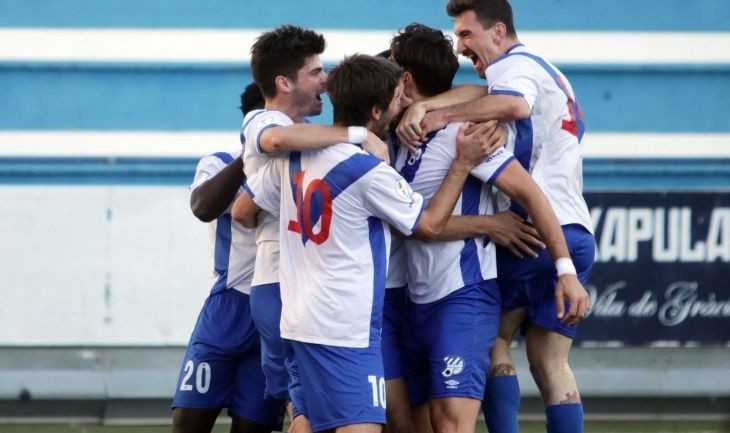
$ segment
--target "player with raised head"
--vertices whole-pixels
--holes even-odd
[[[387,145],[363,128],[354,129],[305,123],[306,117],[320,114],[322,109],[321,95],[324,91],[327,76],[319,56],[324,51],[325,41],[322,35],[310,30],[290,25],[284,25],[262,34],[251,48],[251,66],[254,79],[261,89],[265,100],[265,109],[251,111],[244,119],[241,135],[245,176],[250,177],[272,158],[288,152],[319,148],[349,140],[358,144],[387,160]],[[278,217],[262,211],[256,231],[257,256],[251,291],[252,316],[262,338],[262,362],[267,381],[267,395],[277,398],[288,398],[288,376],[284,362],[284,355],[279,329],[281,305],[279,283],[279,236]]]
[[[190,205],[194,215],[204,222],[209,222],[214,264],[214,284],[202,309],[191,337],[181,370],[173,403],[173,433],[194,432],[210,432],[222,408],[227,407],[232,420],[231,433],[258,433],[282,429],[284,400],[264,399],[265,380],[261,366],[259,335],[252,321],[249,296],[256,251],[253,230],[245,228],[231,219],[230,205],[241,192],[244,179],[240,152],[220,152],[204,157],[199,162],[191,189]],[[257,84],[250,84],[241,95],[241,109],[244,114],[263,105],[263,98]]]
[[[346,142],[311,152],[292,152],[288,158],[274,159],[247,182],[248,191],[235,202],[233,216],[248,225],[254,224],[258,206],[273,213],[280,212],[282,309],[281,334],[289,343],[292,380],[290,392],[295,408],[310,420],[313,431],[330,430],[354,432],[379,432],[385,420],[383,365],[380,344],[383,298],[390,240],[390,225],[400,232],[432,239],[443,229],[470,169],[485,159],[488,147],[485,140],[474,139],[461,147],[439,191],[424,210],[422,197],[412,191],[407,182],[389,166],[366,153],[356,144]],[[384,135],[391,119],[398,112],[402,89],[400,68],[385,59],[362,55],[347,58],[330,72],[327,88],[334,107],[334,123],[343,126],[363,126],[380,135]]]
[[[461,241],[428,243],[407,241],[411,306],[411,318],[414,335],[411,353],[416,371],[411,384],[414,396],[422,402],[430,398],[431,421],[436,431],[451,432],[473,432],[478,411],[484,392],[488,361],[486,355],[496,339],[500,317],[500,293],[496,283],[496,255],[493,243],[487,243],[483,237],[473,237]],[[504,194],[524,206],[545,242],[550,256],[555,260],[569,259],[569,252],[558,221],[545,195],[509,151],[502,148],[473,170],[454,212],[461,215],[493,213],[485,185],[494,185]],[[391,47],[393,59],[404,68],[405,93],[414,103],[443,92],[451,87],[451,82],[458,68],[451,41],[440,31],[413,23],[394,38]],[[428,135],[416,154],[401,149],[395,165],[417,192],[428,199],[451,162],[459,135],[459,123],[450,123]],[[571,291],[585,291],[575,276],[561,277],[565,289]]]
[[[557,215],[568,243],[572,260],[564,258],[555,262],[543,251],[537,259],[514,257],[502,248],[498,249],[499,284],[502,291],[503,312],[499,337],[491,353],[492,365],[485,401],[485,418],[492,431],[517,431],[517,415],[519,407],[519,388],[509,353],[509,346],[515,334],[523,325],[530,368],[546,407],[548,432],[582,432],[583,410],[576,382],[567,360],[578,322],[589,310],[588,297],[584,290],[568,290],[563,282],[566,276],[577,276],[582,283],[588,279],[594,259],[594,243],[591,220],[582,193],[582,149],[580,144],[584,131],[583,117],[575,95],[568,81],[558,69],[520,43],[514,27],[511,7],[506,0],[450,0],[447,6],[447,13],[454,18],[454,31],[458,39],[457,51],[471,60],[478,75],[488,79],[488,87],[463,86],[412,105],[398,129],[403,140],[420,140],[428,131],[441,128],[446,122],[460,120],[482,121],[496,119],[507,123],[513,137],[508,147],[545,193]],[[497,204],[500,211],[510,209],[526,217],[523,209],[501,193]]]

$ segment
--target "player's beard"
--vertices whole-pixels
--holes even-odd
[[[299,108],[304,116],[313,116],[321,114],[322,110],[322,102],[319,94],[312,94],[298,88],[295,88],[292,93],[292,101],[294,106]]]

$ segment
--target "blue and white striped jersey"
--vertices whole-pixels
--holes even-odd
[[[249,294],[253,275],[256,250],[254,235],[255,231],[244,227],[239,223],[231,219],[230,206],[223,214],[209,224],[209,228],[211,251],[214,261],[213,285],[211,291],[211,295],[230,288]],[[191,191],[195,189],[214,176],[231,162],[240,157],[242,153],[218,152],[201,159],[197,166],[194,182],[190,187]],[[236,197],[243,192],[242,185],[237,192]]]

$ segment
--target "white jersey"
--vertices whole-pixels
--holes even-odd
[[[493,243],[485,241],[484,236],[463,240],[443,242],[424,242],[416,240],[406,240],[408,279],[411,300],[418,304],[434,302],[463,287],[496,277],[496,255]],[[422,194],[426,202],[435,195],[447,174],[456,155],[456,137],[460,123],[450,123],[443,129],[429,134],[429,140],[420,147],[417,153],[413,154],[405,148],[400,148],[395,167],[418,194]],[[454,208],[453,215],[485,215],[493,213],[486,186],[492,184],[504,167],[515,158],[503,147],[491,154],[482,164],[473,169],[465,184],[461,195]]]
[[[396,237],[392,237],[390,253],[388,264],[386,283],[386,289],[399,288],[403,287],[407,285],[407,265],[408,259],[406,249],[403,240]]]
[[[251,110],[244,118],[241,134],[241,139],[243,147],[243,156],[244,172],[247,178],[250,178],[274,156],[267,154],[260,148],[260,136],[267,129],[278,126],[285,126],[292,125],[293,121],[282,112],[269,110]],[[278,217],[267,212],[260,212],[257,218],[256,239],[257,250],[255,270],[252,285],[255,286],[279,282],[279,226]]]
[[[582,195],[583,183],[582,164],[583,150],[580,144],[584,131],[583,116],[569,82],[556,67],[540,57],[531,53],[521,44],[516,44],[486,69],[490,94],[506,94],[524,97],[532,111],[531,117],[507,123],[511,138],[507,145],[520,163],[530,174],[546,195],[561,225],[578,224],[593,232],[588,208]],[[524,211],[504,194],[498,194],[498,207],[500,211],[510,208],[524,215]]]
[[[409,235],[417,225],[423,206],[423,199],[390,167],[351,144],[342,143],[322,149],[305,152],[292,152],[288,158],[276,158],[247,181],[246,187],[255,202],[263,209],[273,213],[280,211],[281,264],[280,269],[282,306],[281,337],[297,341],[346,347],[366,347],[380,344],[380,328],[390,240],[389,224]]]
[[[212,294],[231,288],[246,294],[250,294],[250,288],[254,270],[254,264],[256,255],[255,234],[254,230],[248,229],[231,218],[230,207],[215,220],[209,223],[211,254],[214,259],[214,268]],[[229,164],[241,155],[241,153],[218,152],[201,159],[197,167],[194,182],[190,187],[191,192],[214,176]],[[242,185],[237,192],[236,197],[243,192]]]

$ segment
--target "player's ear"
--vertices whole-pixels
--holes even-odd
[[[277,75],[275,78],[275,84],[277,89],[277,93],[290,93],[292,86],[291,80],[286,77],[282,75]]]
[[[382,114],[382,110],[378,107],[377,106],[373,106],[371,109],[371,117],[372,119],[377,121],[380,120],[381,114]]]
[[[494,24],[492,28],[493,30],[493,36],[494,42],[498,44],[503,40],[504,40],[507,34],[507,32],[506,25],[502,22],[499,21]]]

